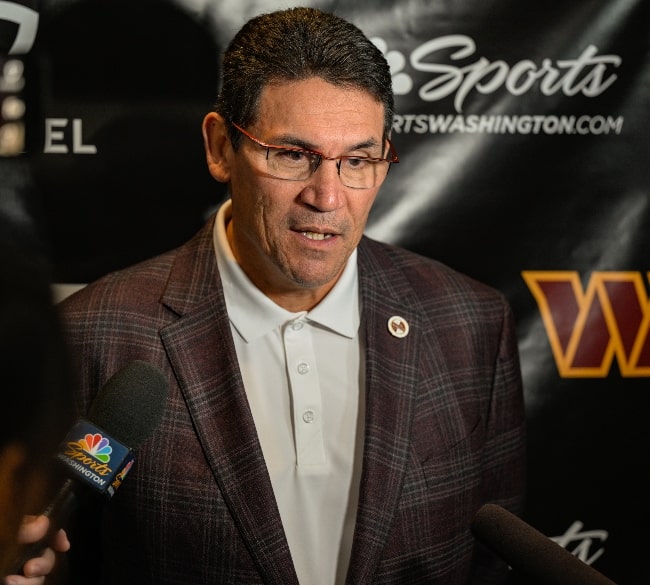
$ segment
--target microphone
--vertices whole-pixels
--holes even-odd
[[[471,524],[471,530],[475,537],[510,565],[512,569],[520,572],[533,580],[536,585],[616,585],[615,583],[552,540],[507,510],[495,504],[485,504],[478,510]]]
[[[134,462],[133,450],[151,435],[162,419],[168,390],[168,381],[162,371],[147,362],[134,360],[110,378],[98,393],[91,406],[87,417],[78,419],[66,436],[56,454],[57,461],[61,463],[66,476],[56,494],[42,513],[51,519],[48,534],[40,541],[24,547],[10,574],[21,574],[25,561],[40,556],[54,534],[65,524],[77,505],[77,501],[82,491],[98,494],[107,500],[115,494]]]

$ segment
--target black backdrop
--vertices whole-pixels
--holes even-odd
[[[350,18],[379,45],[391,63],[397,107],[393,138],[402,162],[394,166],[371,214],[367,234],[439,259],[505,292],[517,315],[529,427],[529,488],[526,520],[620,584],[648,585],[650,569],[644,559],[650,522],[650,434],[647,421],[650,404],[649,276],[650,228],[650,150],[648,143],[650,92],[650,3],[646,0],[513,1],[378,0],[324,1],[306,2]],[[80,284],[186,240],[224,197],[223,189],[208,176],[202,149],[199,123],[216,95],[219,53],[242,23],[258,12],[292,5],[281,1],[48,1],[0,2],[0,47],[9,50],[16,35],[15,12],[2,19],[10,3],[39,14],[35,43],[23,51],[28,68],[27,155],[2,159],[3,195],[13,212],[31,217],[53,260],[56,284]],[[22,177],[19,188],[6,189],[17,168]]]

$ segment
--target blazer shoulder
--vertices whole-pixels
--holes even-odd
[[[489,300],[507,304],[504,293],[495,288],[455,269],[439,260],[425,256],[396,245],[377,241],[364,236],[359,246],[359,266],[362,273],[373,274],[384,282],[385,286],[397,285],[401,281],[414,292],[419,295],[459,295],[466,301],[473,299],[480,301]]]
[[[134,307],[143,307],[150,304],[158,304],[165,293],[171,286],[189,290],[199,282],[204,271],[198,268],[215,261],[211,241],[211,222],[208,222],[198,233],[185,243],[178,247],[132,265],[109,273],[88,284],[60,302],[59,307],[63,314],[81,310],[96,309],[109,310],[118,308],[123,311],[128,311]]]

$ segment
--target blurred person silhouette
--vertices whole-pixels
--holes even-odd
[[[44,539],[50,521],[39,513],[44,507],[57,475],[53,455],[73,419],[71,378],[68,353],[64,345],[59,318],[54,307],[50,286],[50,266],[30,227],[14,220],[0,210],[0,371],[2,375],[0,395],[0,578],[13,568],[12,564],[19,556],[22,545]],[[41,575],[52,571],[56,551],[64,552],[70,547],[64,531],[59,531],[40,557],[29,560],[23,568],[24,575],[6,578],[7,584],[36,585],[43,583]]]

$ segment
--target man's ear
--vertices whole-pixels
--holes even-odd
[[[227,123],[221,115],[215,112],[210,112],[204,117],[202,125],[202,131],[207,163],[209,171],[213,178],[220,182],[227,183],[230,179],[230,158],[233,153],[232,146],[228,134]]]

